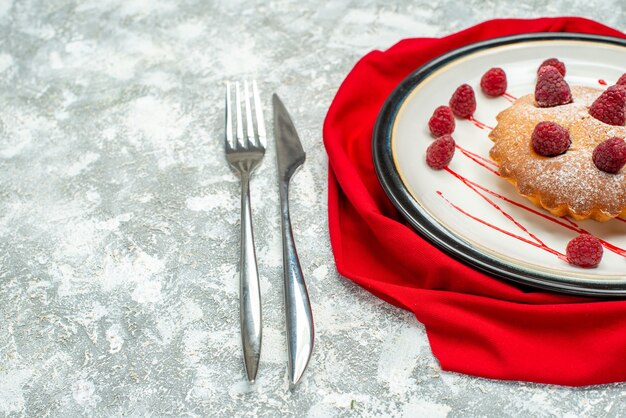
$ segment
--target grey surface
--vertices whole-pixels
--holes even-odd
[[[389,306],[336,274],[329,244],[326,216],[327,158],[321,142],[322,120],[339,84],[359,57],[371,49],[385,48],[406,37],[443,35],[495,16],[585,15],[620,29],[626,29],[623,1],[509,1],[417,2],[394,6],[380,0],[309,4],[293,0],[265,2],[213,1],[90,0],[85,2],[0,0],[0,415],[17,416],[290,416],[536,416],[618,416],[626,407],[626,384],[579,389],[485,380],[441,371],[429,348],[423,327],[408,313]],[[272,91],[278,92],[291,112],[307,152],[307,163],[294,179],[291,208],[295,234],[316,317],[316,345],[309,369],[296,391],[288,391],[283,316],[278,194],[273,143],[251,184],[265,319],[262,359],[257,383],[250,388],[244,375],[239,338],[237,269],[239,230],[239,184],[222,155],[223,115],[223,80],[256,75],[268,110]]]

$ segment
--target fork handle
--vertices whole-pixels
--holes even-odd
[[[251,384],[255,380],[259,364],[262,336],[261,298],[252,222],[250,198],[250,179],[248,174],[241,174],[241,243],[240,266],[240,316],[243,356],[248,380]]]

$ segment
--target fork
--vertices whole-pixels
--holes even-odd
[[[256,122],[256,131],[253,122],[252,109],[248,82],[244,80],[243,91],[243,99],[245,110],[245,137],[241,101],[240,82],[235,82],[236,129],[233,129],[233,122],[231,92],[230,82],[226,82],[226,114],[225,155],[230,166],[239,176],[241,180],[241,246],[239,270],[240,274],[240,321],[244,363],[249,382],[253,383],[256,377],[260,356],[262,332],[261,300],[252,221],[250,199],[250,178],[253,171],[259,164],[264,156],[266,145],[266,132],[257,84],[253,79],[252,90]]]

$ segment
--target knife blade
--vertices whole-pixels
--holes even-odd
[[[274,121],[274,131],[276,146],[279,181],[281,211],[281,226],[283,249],[284,292],[287,334],[289,381],[292,388],[299,382],[310,360],[313,348],[314,338],[314,325],[308,292],[297,253],[290,220],[289,209],[289,185],[292,177],[305,160],[305,153],[294,125],[285,106],[277,95],[273,94],[272,98]]]

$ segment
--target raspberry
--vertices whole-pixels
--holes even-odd
[[[482,76],[480,84],[482,90],[485,94],[489,96],[496,97],[501,95],[505,93],[507,86],[507,78],[505,72],[500,68],[496,67],[490,69]]]
[[[455,127],[455,123],[454,116],[451,110],[448,106],[438,106],[435,110],[428,123],[430,131],[435,137],[439,137],[446,134],[450,134],[454,131]]]
[[[594,164],[600,170],[612,174],[618,173],[626,163],[626,143],[623,138],[613,137],[597,145],[593,152],[592,157]]]
[[[566,71],[565,64],[561,61],[555,58],[550,58],[546,60],[539,66],[537,73],[539,74],[542,68],[549,66],[556,68],[563,77],[566,75]]]
[[[626,86],[626,73],[624,73],[618,80],[616,83],[616,85],[619,85]]]
[[[601,261],[603,253],[603,248],[599,240],[595,237],[589,234],[584,233],[570,240],[566,248],[566,254],[568,262],[573,265],[586,268],[596,267]]]
[[[538,78],[540,76],[547,71],[550,66],[543,66],[538,69],[537,74]]]
[[[569,86],[559,71],[555,67],[549,66],[545,66],[539,73],[535,89],[535,100],[538,107],[552,107],[573,102]]]
[[[536,125],[531,136],[531,141],[534,151],[543,156],[554,156],[564,153],[569,147],[571,142],[569,133],[567,129],[554,122],[542,121]]]
[[[473,114],[476,109],[476,101],[474,91],[468,84],[463,84],[458,87],[451,97],[449,104],[452,111],[456,116],[463,118],[468,118],[473,115]]]
[[[426,163],[432,168],[438,170],[447,167],[453,157],[455,149],[455,142],[451,135],[446,134],[435,140],[426,150]]]
[[[609,125],[621,126],[625,124],[626,118],[626,86],[618,85],[614,85],[605,90],[592,104],[589,109],[589,114],[595,118]]]

